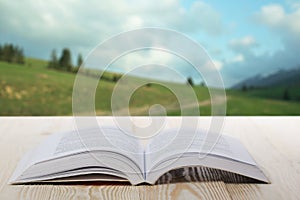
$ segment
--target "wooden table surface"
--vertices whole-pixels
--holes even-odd
[[[250,153],[271,181],[271,184],[228,184],[221,181],[217,182],[190,182],[149,186],[100,185],[8,185],[7,183],[17,164],[25,152],[34,147],[43,139],[53,133],[60,131],[67,131],[73,129],[74,122],[72,117],[0,117],[0,199],[81,199],[290,199],[300,199],[300,117],[230,117],[226,118],[223,132],[239,139],[246,147]],[[210,117],[201,117],[201,127],[208,128]],[[175,126],[180,118],[172,117],[167,119],[170,127]],[[97,119],[107,123],[113,120],[109,117],[104,117]],[[134,120],[142,120],[142,118],[137,118]]]

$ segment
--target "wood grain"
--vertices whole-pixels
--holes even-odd
[[[192,182],[210,182],[221,181],[225,183],[263,183],[259,181],[248,177],[225,171],[219,169],[215,169],[204,167],[199,167],[201,166],[197,167],[186,167],[178,169],[172,170],[160,177],[156,184],[167,184],[171,183]]]
[[[187,168],[175,171],[171,171],[160,178],[156,186],[101,185],[8,185],[7,182],[18,162],[25,152],[34,147],[42,140],[46,138],[49,134],[60,131],[66,131],[72,129],[74,125],[71,117],[2,117],[0,120],[0,199],[300,199],[300,157],[299,150],[300,140],[299,132],[300,117],[231,117],[227,118],[224,128],[224,132],[241,140],[254,158],[271,180],[271,184],[249,184],[250,180],[246,180],[242,177],[212,169],[208,169],[199,167],[195,168]],[[201,128],[209,128],[210,117],[201,117]],[[168,119],[168,127],[174,127],[178,125],[179,118],[173,117]],[[112,123],[112,118],[107,117],[99,118],[102,123],[108,124]],[[238,182],[241,184],[234,184],[231,182]]]

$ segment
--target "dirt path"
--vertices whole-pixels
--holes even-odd
[[[183,105],[179,108],[183,109],[186,109],[195,108],[203,106],[207,106],[211,105],[211,100],[209,99],[201,101],[198,101],[200,102],[184,105]],[[147,106],[132,108],[130,108],[130,114],[133,115],[144,115],[149,112],[149,110],[150,106],[147,105]],[[123,108],[117,112],[118,114],[118,116],[127,116],[128,114],[128,108]],[[177,111],[178,109],[178,107],[173,104],[170,105],[166,107],[167,112],[168,111]],[[99,110],[97,111],[97,115],[111,115],[110,112],[107,112]],[[222,103],[222,99],[220,98],[218,99],[216,99],[217,104],[218,104]],[[159,112],[155,113],[154,111],[153,115],[157,115],[161,113]],[[231,97],[227,96],[227,100]]]

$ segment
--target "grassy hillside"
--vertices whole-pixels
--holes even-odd
[[[25,66],[32,68],[47,68],[48,64],[45,60],[44,60],[33,58],[27,57],[29,58],[25,58]]]
[[[228,90],[227,93],[228,100],[227,105],[228,109],[227,111],[227,115],[248,115],[252,116],[259,115],[300,115],[300,102],[292,101],[286,101],[268,98],[249,92],[244,92],[232,90]],[[262,94],[267,93],[268,89],[265,90],[261,89],[260,91]]]
[[[27,59],[27,63],[24,65],[11,64],[0,61],[0,115],[72,115],[72,97],[73,83],[75,79],[75,74],[47,69],[47,63],[43,61],[35,59]],[[132,114],[141,115],[146,115],[150,106],[154,104],[161,104],[170,109],[171,111],[180,109],[175,95],[168,89],[159,85],[152,84],[150,87],[145,86],[138,89],[133,95],[129,104],[130,110]],[[102,115],[111,115],[111,95],[115,85],[112,81],[108,81],[104,80],[99,83],[96,94],[95,103],[97,114]],[[208,98],[208,92],[206,88],[202,87],[198,87],[196,90],[200,101]],[[106,72],[105,76],[109,78],[113,75]]]
[[[75,78],[74,74],[47,69],[47,63],[41,60],[28,58],[25,65],[9,64],[4,62],[0,62],[0,115],[72,115],[72,97],[73,83]],[[300,103],[276,100],[265,98],[267,96],[259,96],[259,91],[252,91],[247,92],[235,91],[227,91],[228,99],[227,111],[229,115],[300,115]],[[144,86],[136,90],[130,100],[129,105],[131,114],[136,115],[148,115],[148,110],[151,105],[156,104],[160,104],[166,107],[168,115],[180,115],[180,107],[176,97],[170,90],[160,85],[152,84],[150,87]],[[111,96],[115,83],[111,81],[103,80],[98,86],[96,94],[95,103],[96,110],[98,115],[111,115]],[[198,86],[194,89],[199,101],[201,115],[210,115],[210,107],[209,96],[207,88]],[[186,108],[192,113],[196,105],[191,105]],[[176,85],[185,89],[187,85]],[[262,94],[267,94],[266,91],[261,91]],[[112,76],[112,74],[107,73],[106,76]],[[276,92],[270,92],[271,95]]]
[[[283,100],[287,100],[288,95],[288,100],[295,101],[300,101],[300,67],[287,70],[280,70],[271,74],[267,76],[257,75],[241,82],[232,87],[237,90],[243,90],[245,95],[252,97],[262,97],[270,99]]]
[[[3,115],[63,115],[70,114],[71,108],[72,89],[75,76],[72,74],[54,71],[45,69],[45,67],[39,67],[39,61],[33,60],[37,62],[32,61],[30,66],[26,65],[22,65],[10,64],[2,62],[0,64],[0,114]]]
[[[300,101],[300,83],[297,85],[283,86],[269,87],[265,88],[261,88],[249,89],[248,91],[244,92],[243,91],[244,95],[251,97],[262,97],[270,99],[283,100],[284,100],[284,94],[287,89],[291,101]]]

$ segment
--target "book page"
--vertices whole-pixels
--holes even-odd
[[[268,184],[269,180],[259,168],[244,146],[237,140],[225,135],[219,135],[211,133],[208,133],[204,130],[197,130],[197,131],[185,129],[179,134],[177,129],[163,131],[163,132],[152,139],[149,144],[146,151],[146,159],[145,163],[146,169],[146,181],[151,184],[154,184],[162,175],[171,170],[181,168],[187,166],[201,166],[223,170],[253,178]]]
[[[235,139],[225,135],[217,135],[212,133],[208,133],[204,130],[197,130],[197,131],[185,129],[178,133],[178,129],[170,129],[172,130],[167,130],[158,135],[151,140],[146,151],[146,167],[148,171],[159,162],[168,158],[181,155],[185,153],[195,153],[199,154],[199,160],[202,153],[203,157],[205,154],[218,156],[253,165],[257,165],[255,162],[247,151],[239,141]]]
[[[65,153],[81,151],[87,151],[103,149],[109,149],[113,150],[117,152],[128,154],[132,153],[133,154],[142,154],[143,150],[142,146],[138,140],[125,134],[119,129],[116,127],[110,126],[112,127],[93,128],[80,131],[81,132],[74,131],[64,135],[61,139],[53,155],[64,155]]]
[[[92,128],[79,131],[81,132],[73,131],[65,133],[58,133],[50,136],[43,142],[34,150],[34,154],[30,160],[30,163],[34,163],[52,159],[82,152],[91,152],[97,150],[102,150],[116,152],[128,157],[139,165],[143,168],[143,153],[144,149],[140,143],[136,138],[125,135],[116,127],[103,127],[101,133],[98,128]],[[102,135],[104,131],[106,134]]]

